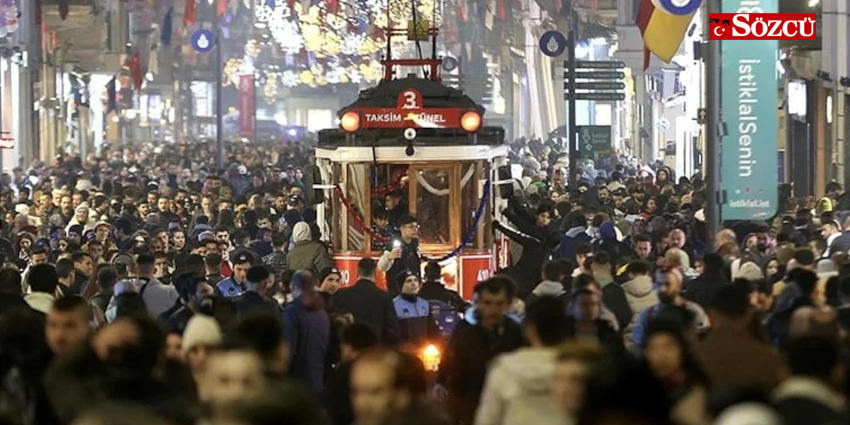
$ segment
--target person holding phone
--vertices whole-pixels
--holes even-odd
[[[398,219],[399,232],[397,236],[393,238],[390,244],[390,250],[385,250],[378,261],[378,267],[383,271],[387,272],[387,276],[398,276],[407,270],[420,277],[420,271],[421,257],[419,249],[419,226],[415,218],[406,214]],[[387,292],[394,298],[400,294],[400,288],[393,279],[388,279]]]

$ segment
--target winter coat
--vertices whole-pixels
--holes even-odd
[[[325,246],[319,242],[307,241],[297,242],[287,255],[286,259],[287,267],[291,271],[306,270],[310,271],[316,275],[323,269],[333,266],[333,260],[330,256]]]
[[[555,425],[567,424],[567,419],[553,401],[554,374],[556,366],[556,350],[549,348],[526,348],[500,356],[494,360],[490,368],[475,419],[474,425],[526,424]]]
[[[527,306],[535,302],[544,296],[555,297],[561,301],[567,307],[570,300],[570,294],[565,289],[563,284],[559,282],[544,280],[534,288],[531,294],[525,301],[526,306]]]
[[[318,394],[322,392],[324,387],[325,358],[327,354],[330,336],[330,320],[328,314],[323,310],[321,298],[318,294],[313,292],[298,297],[284,309],[283,314],[285,329],[285,334],[291,346],[292,359],[290,367],[290,373],[292,378],[302,381]]]
[[[621,286],[625,293],[629,305],[633,313],[632,322],[636,321],[642,311],[659,303],[659,298],[657,292],[654,287],[654,283],[651,277],[647,276],[639,276],[625,283]]]

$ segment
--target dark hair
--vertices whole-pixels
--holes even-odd
[[[799,248],[794,251],[793,258],[799,265],[806,266],[813,266],[816,260],[814,254],[810,249],[806,248]]]
[[[248,343],[260,356],[265,361],[269,361],[277,355],[279,346],[286,342],[284,335],[284,328],[280,318],[276,315],[269,312],[261,311],[254,311],[238,320],[234,333],[235,337]]]
[[[659,316],[651,321],[648,326],[646,331],[644,351],[649,346],[649,342],[652,336],[659,334],[666,334],[671,336],[679,346],[682,358],[682,368],[686,374],[688,380],[692,383],[706,384],[708,380],[703,370],[692,353],[684,332],[685,327],[678,321]]]
[[[429,261],[426,265],[424,269],[425,279],[428,280],[437,281],[441,279],[442,273],[442,267],[435,261]]]
[[[799,269],[795,269],[796,273],[793,274],[793,280],[797,285],[804,297],[810,297],[815,290],[818,280],[819,280],[817,274],[809,270]]]
[[[651,265],[647,262],[642,260],[636,260],[629,263],[626,269],[626,273],[637,275],[646,275],[650,273],[652,269]]]
[[[833,371],[840,361],[840,351],[838,346],[832,341],[823,337],[813,336],[803,336],[790,341],[787,348],[787,361],[793,374],[797,376],[811,377],[826,381],[831,378]]]
[[[194,296],[197,291],[197,287],[204,279],[191,272],[182,272],[176,276],[173,282],[174,286],[178,293],[181,300],[187,302]]]
[[[59,283],[56,270],[52,265],[46,264],[42,264],[31,267],[27,276],[27,282],[33,292],[39,292],[51,294],[54,294]]]
[[[212,253],[203,258],[203,262],[205,267],[212,268],[220,267],[222,262],[222,257],[220,254]]]
[[[593,260],[592,264],[599,266],[606,266],[610,269],[612,265],[610,255],[604,251],[600,251],[593,256]]]
[[[155,263],[155,257],[148,253],[140,253],[136,258],[136,266],[138,267],[153,266]]]
[[[575,254],[578,255],[585,255],[590,254],[593,252],[593,248],[591,244],[587,243],[580,243],[576,248]]]
[[[534,302],[529,304],[526,308],[525,313],[524,324],[533,326],[539,338],[545,346],[554,346],[562,342],[565,336],[564,330],[567,326],[567,317],[563,302],[555,297],[549,296],[541,296]]]
[[[42,254],[47,255],[48,253],[47,249],[45,247],[36,245],[35,247],[34,245],[30,252],[30,257],[32,257],[36,255],[40,255]]]
[[[749,293],[744,287],[736,284],[728,284],[721,287],[714,296],[710,305],[710,309],[721,315],[729,318],[738,319],[745,317],[750,310]]]
[[[282,233],[274,233],[272,236],[272,245],[275,247],[281,247],[287,245],[289,241],[286,235]]]
[[[340,343],[349,345],[356,350],[361,351],[375,347],[376,347],[378,342],[376,333],[367,325],[360,323],[353,323],[344,329],[340,337]]]
[[[0,293],[22,295],[22,277],[19,271],[10,267],[7,267],[0,269]]]
[[[551,260],[546,262],[545,262],[542,268],[542,275],[545,280],[559,282],[565,273],[562,263],[557,260]]]
[[[252,283],[258,283],[263,281],[269,278],[271,274],[268,268],[264,265],[254,265],[248,269],[246,276],[248,281]]]
[[[55,266],[58,278],[65,279],[69,277],[75,270],[74,263],[71,259],[63,258],[57,261]]]
[[[53,311],[64,313],[76,312],[81,313],[89,320],[91,319],[92,311],[87,301],[82,297],[78,295],[70,295],[57,299],[50,310]]]
[[[572,284],[574,291],[578,291],[584,288],[589,285],[592,285],[596,287],[601,289],[600,285],[596,281],[590,274],[583,273],[573,279]]]
[[[492,294],[498,294],[502,293],[506,294],[508,300],[512,300],[515,296],[516,289],[516,285],[512,279],[503,275],[497,275],[486,280],[480,282],[475,286],[474,291],[475,295],[478,296],[485,292]]]
[[[374,259],[370,258],[362,258],[358,263],[357,271],[358,273],[358,278],[371,278],[375,276],[376,271],[377,267],[377,263]]]
[[[134,292],[123,292],[115,298],[115,304],[116,308],[115,313],[116,318],[124,317],[135,318],[148,316],[147,308],[141,295]]]
[[[72,252],[70,259],[74,264],[84,260],[86,257],[91,258],[90,254],[86,252],[82,251],[77,251],[73,253]]]
[[[577,300],[579,296],[583,295],[590,296],[595,296],[596,294],[592,291],[588,289],[576,289],[578,290],[574,291],[571,298],[574,303]]]
[[[118,279],[118,275],[116,269],[111,266],[105,266],[99,270],[96,277],[96,281],[99,285],[102,290],[111,290],[114,286]]]
[[[634,245],[637,245],[638,243],[645,242],[649,242],[651,245],[652,241],[651,238],[646,235],[642,234],[638,235],[633,236],[632,240]]]

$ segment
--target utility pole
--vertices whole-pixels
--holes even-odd
[[[567,84],[570,95],[568,97],[568,112],[567,139],[569,146],[569,177],[568,182],[570,191],[576,190],[578,181],[577,174],[579,157],[579,151],[576,138],[576,98],[575,94],[576,90],[576,29],[570,29],[567,40],[568,62],[567,72],[568,80]]]
[[[224,155],[225,153],[223,135],[223,110],[222,87],[223,83],[222,76],[223,71],[222,58],[222,37],[218,17],[213,22],[214,27],[215,57],[215,67],[214,72],[216,80],[216,93],[215,97],[216,105],[216,131],[217,153],[217,168],[219,172],[223,170],[224,164]]]
[[[720,46],[721,40],[709,40],[709,30],[708,19],[709,13],[721,13],[721,0],[707,0],[703,26],[703,34],[706,51],[704,69],[706,82],[705,86],[706,92],[706,125],[705,132],[706,150],[705,171],[706,193],[705,215],[706,221],[706,243],[709,250],[714,252],[714,239],[721,229],[721,208],[722,194],[720,162],[722,135],[720,128],[722,124],[721,111],[721,75]]]

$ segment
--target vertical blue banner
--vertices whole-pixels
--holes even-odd
[[[765,40],[736,40],[721,42],[722,75],[721,80],[721,108],[723,120],[727,124],[728,135],[723,138],[721,158],[721,187],[726,193],[726,203],[721,206],[722,220],[763,220],[773,217],[778,209],[778,87],[776,66],[778,53],[778,42]],[[722,13],[778,13],[778,0],[722,0]]]

